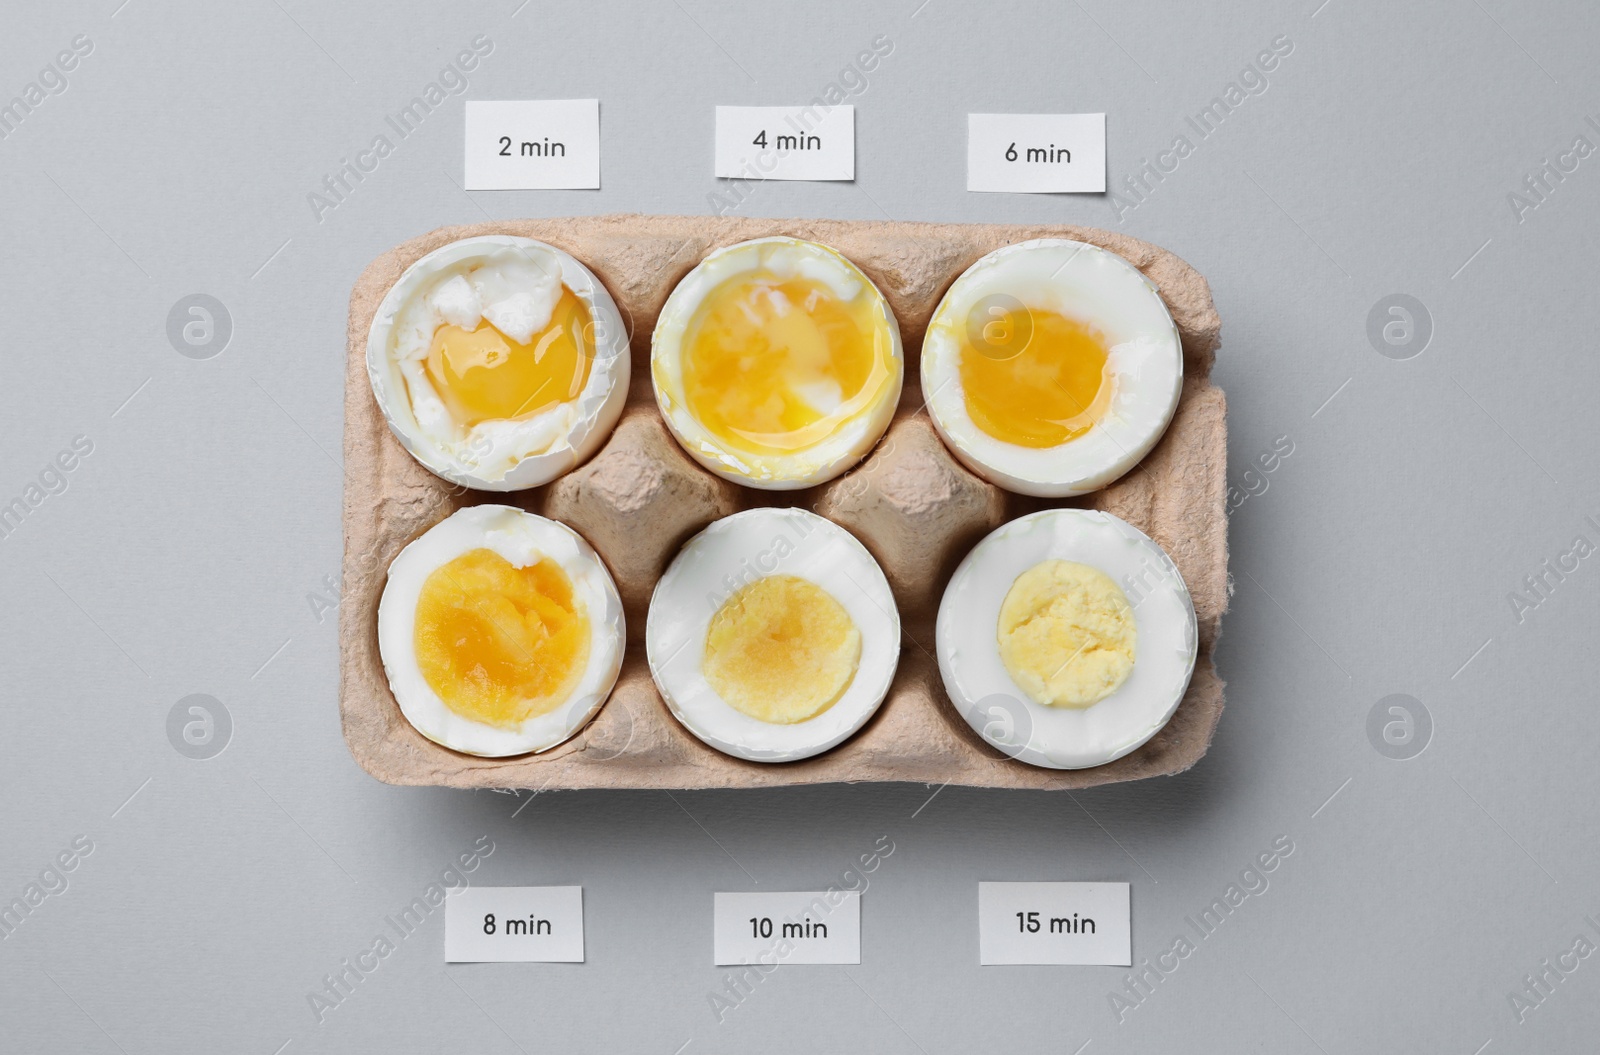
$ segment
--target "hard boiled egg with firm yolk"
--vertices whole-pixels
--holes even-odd
[[[865,547],[843,528],[807,510],[757,507],[717,521],[687,542],[658,583],[649,606],[646,630],[647,659],[654,681],[674,716],[700,740],[725,753],[754,761],[779,762],[806,758],[828,750],[858,731],[878,709],[895,674],[900,648],[900,620],[887,579]]]
[[[883,295],[860,269],[832,248],[795,238],[771,237],[736,244],[712,252],[677,285],[661,311],[652,339],[652,374],[658,405],[675,437],[691,456],[717,475],[750,487],[779,490],[805,488],[834,478],[862,458],[884,433],[895,410],[903,381],[903,357],[898,325]]]
[[[429,253],[408,267],[380,304],[369,331],[366,362],[376,401],[397,438],[420,463],[441,477],[463,486],[492,491],[520,490],[547,483],[584,461],[602,445],[621,413],[630,376],[629,338],[613,299],[591,271],[567,253],[532,239],[492,234],[453,242]]]
[[[1046,497],[1070,497],[1104,487],[1132,469],[1159,440],[1173,417],[1182,385],[1182,354],[1177,330],[1155,285],[1122,257],[1091,244],[1061,239],[1041,239],[1008,246],[982,257],[956,280],[937,307],[922,344],[921,379],[933,423],[959,460],[988,481],[1018,493]]]
[[[936,625],[936,654],[948,697],[973,729],[1005,754],[1037,766],[1060,769],[1087,768],[1115,760],[1143,745],[1167,723],[1187,690],[1197,656],[1197,624],[1190,594],[1176,566],[1158,544],[1127,522],[1097,510],[1059,509],[1039,512],[1008,523],[982,540],[959,565],[942,598]]]
[[[378,611],[379,649],[390,687],[405,717],[421,734],[446,747],[469,754],[498,757],[548,750],[575,735],[604,704],[618,676],[625,638],[623,612],[615,585],[595,551],[567,526],[506,505],[479,505],[460,509],[406,546],[391,564]]]

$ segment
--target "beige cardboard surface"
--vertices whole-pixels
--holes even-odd
[[[1228,598],[1225,399],[1208,379],[1221,327],[1204,278],[1172,253],[1114,232],[1065,225],[984,225],[617,215],[499,222],[440,229],[386,251],[365,269],[352,291],[347,339],[343,582],[340,615],[342,725],[351,752],[367,772],[391,784],[554,789],[754,787],[834,782],[899,781],[1019,788],[1076,788],[1184,771],[1205,753],[1220,717],[1224,694],[1210,658]],[[1191,687],[1169,724],[1140,750],[1106,765],[1078,771],[1041,770],[1007,758],[972,732],[944,695],[933,656],[933,625],[941,590],[963,554],[990,529],[1027,512],[1061,504],[1106,510],[1140,527],[1168,551],[1185,577],[1199,620],[1200,651]],[[947,452],[922,410],[918,360],[923,334],[942,293],[969,264],[1002,245],[1039,237],[1072,237],[1119,253],[1157,283],[1183,338],[1185,380],[1180,405],[1167,434],[1141,465],[1111,487],[1079,499],[1049,502],[1005,493],[972,475]],[[547,487],[503,496],[466,491],[431,475],[402,450],[376,407],[365,368],[367,329],[382,297],[408,264],[449,241],[481,234],[515,234],[549,242],[581,260],[604,281],[632,329],[633,376],[627,411],[610,440],[591,461]],[[704,745],[680,726],[653,688],[641,640],[650,591],[681,543],[715,518],[757,505],[801,505],[854,531],[883,565],[901,607],[904,636],[899,672],[880,711],[856,736],[821,757],[769,765],[730,758]],[[650,333],[670,289],[709,251],[734,242],[781,233],[835,246],[881,288],[899,320],[906,352],[905,387],[895,421],[880,444],[857,468],[829,484],[800,492],[761,492],[722,481],[699,468],[680,450],[656,412],[649,371]],[[459,507],[486,501],[509,503],[569,523],[595,546],[617,579],[627,617],[628,649],[616,690],[593,722],[570,741],[543,754],[507,759],[472,758],[433,744],[410,727],[390,693],[377,648],[376,611],[388,564],[405,544]]]

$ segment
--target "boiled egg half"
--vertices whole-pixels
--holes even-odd
[[[960,276],[943,297],[925,334],[920,378],[934,424],[959,460],[991,483],[1022,494],[1049,497],[1075,496],[1110,484],[1136,465],[1162,436],[1176,409],[1182,382],[1182,352],[1177,331],[1155,285],[1122,257],[1090,244],[1065,239],[1040,239],[1008,246],[984,256]]]
[[[936,623],[937,658],[947,694],[963,718],[990,744],[1020,761],[1047,768],[1076,769],[1102,765],[1138,749],[1167,723],[1187,690],[1197,656],[1197,624],[1190,594],[1176,566],[1158,544],[1127,522],[1104,512],[1059,508],[1035,513],[1002,526],[980,542],[959,565],[943,596]]]
[[[406,546],[390,565],[378,612],[378,645],[391,690],[405,717],[424,737],[467,754],[498,757],[548,750],[576,734],[605,702],[617,679],[625,641],[623,612],[615,584],[594,550],[569,527],[510,506],[482,505],[460,509]]]
[[[613,299],[591,271],[569,254],[533,239],[495,235],[462,239],[432,251],[407,268],[382,301],[369,330],[366,364],[376,400],[397,439],[427,469],[459,485],[493,491],[511,491],[542,485],[570,470],[597,450],[619,418],[630,376],[629,337]]]
[[[832,748],[859,730],[883,702],[898,664],[901,626],[889,584],[877,562],[849,532],[816,514],[796,508],[756,508],[718,520],[688,541],[657,584],[649,608],[646,631],[647,658],[654,681],[673,714],[700,740],[725,753],[752,761],[779,762],[807,758]]]
[[[660,314],[652,339],[652,377],[660,410],[678,441],[693,458],[719,476],[750,487],[780,490],[810,487],[839,475],[865,455],[886,430],[902,389],[903,357],[898,325],[884,296],[858,267],[830,247],[790,237],[770,237],[728,246],[711,253],[676,286]]]

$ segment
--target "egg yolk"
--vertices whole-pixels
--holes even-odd
[[[721,445],[754,454],[771,455],[802,450],[828,438],[841,424],[877,405],[892,383],[892,340],[875,299],[865,293],[843,302],[824,284],[803,278],[782,279],[757,272],[728,279],[707,294],[687,326],[680,349],[686,408]]]
[[[1133,612],[1121,588],[1107,574],[1087,565],[1063,560],[1046,560],[1020,574],[1002,602],[998,625],[998,643],[1002,661],[1016,684],[1034,701],[1044,706],[1086,708],[1114,693],[1130,675],[1135,662],[1137,630]]]
[[[593,329],[588,309],[572,291],[564,287],[547,326],[526,344],[516,342],[484,319],[471,331],[449,323],[436,329],[423,369],[454,420],[468,428],[486,420],[524,418],[579,396],[587,382],[594,354]]]
[[[813,718],[837,702],[854,679],[861,652],[861,634],[848,613],[832,595],[810,581],[795,576],[775,575],[756,580],[735,592],[713,615],[706,640],[701,672],[714,691],[733,708],[758,720],[776,724],[794,724]]]
[[[470,720],[501,727],[515,727],[528,718],[546,714],[568,700],[589,659],[590,627],[585,605],[575,597],[571,580],[560,566],[547,558],[520,569],[492,550],[478,548],[437,567],[424,582],[416,608],[414,643],[416,659],[426,682],[452,712]]]
[[[1108,343],[1102,333],[1082,322],[1044,309],[1026,308],[1019,318],[1015,312],[1000,312],[959,334],[959,372],[968,414],[979,429],[998,440],[1023,447],[1044,448],[1058,446],[1086,433],[1105,414],[1114,386],[1108,368]]]

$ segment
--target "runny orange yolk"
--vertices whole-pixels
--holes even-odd
[[[450,323],[437,328],[423,368],[454,420],[467,428],[486,420],[523,418],[577,397],[585,387],[594,355],[593,328],[589,310],[571,290],[564,287],[547,326],[526,344],[518,343],[483,319],[471,332]]]
[[[981,332],[982,344],[976,347],[969,333],[960,332],[959,372],[968,414],[979,429],[998,440],[1029,448],[1052,448],[1083,435],[1104,415],[1114,387],[1108,368],[1108,341],[1094,327],[1050,311],[1030,308],[1024,317],[989,321]]]
[[[434,570],[424,582],[416,608],[414,645],[417,662],[428,685],[451,710],[464,718],[500,727],[513,727],[531,717],[547,714],[568,700],[588,661],[591,631],[585,606],[574,594],[571,580],[560,566],[547,558],[520,569],[490,549],[480,548],[462,554]]]
[[[843,302],[823,284],[803,278],[781,279],[758,271],[726,280],[706,295],[687,327],[680,347],[686,408],[717,441],[731,448],[765,456],[804,449],[828,438],[841,424],[872,408],[892,384],[892,339],[874,297],[863,294]]]

